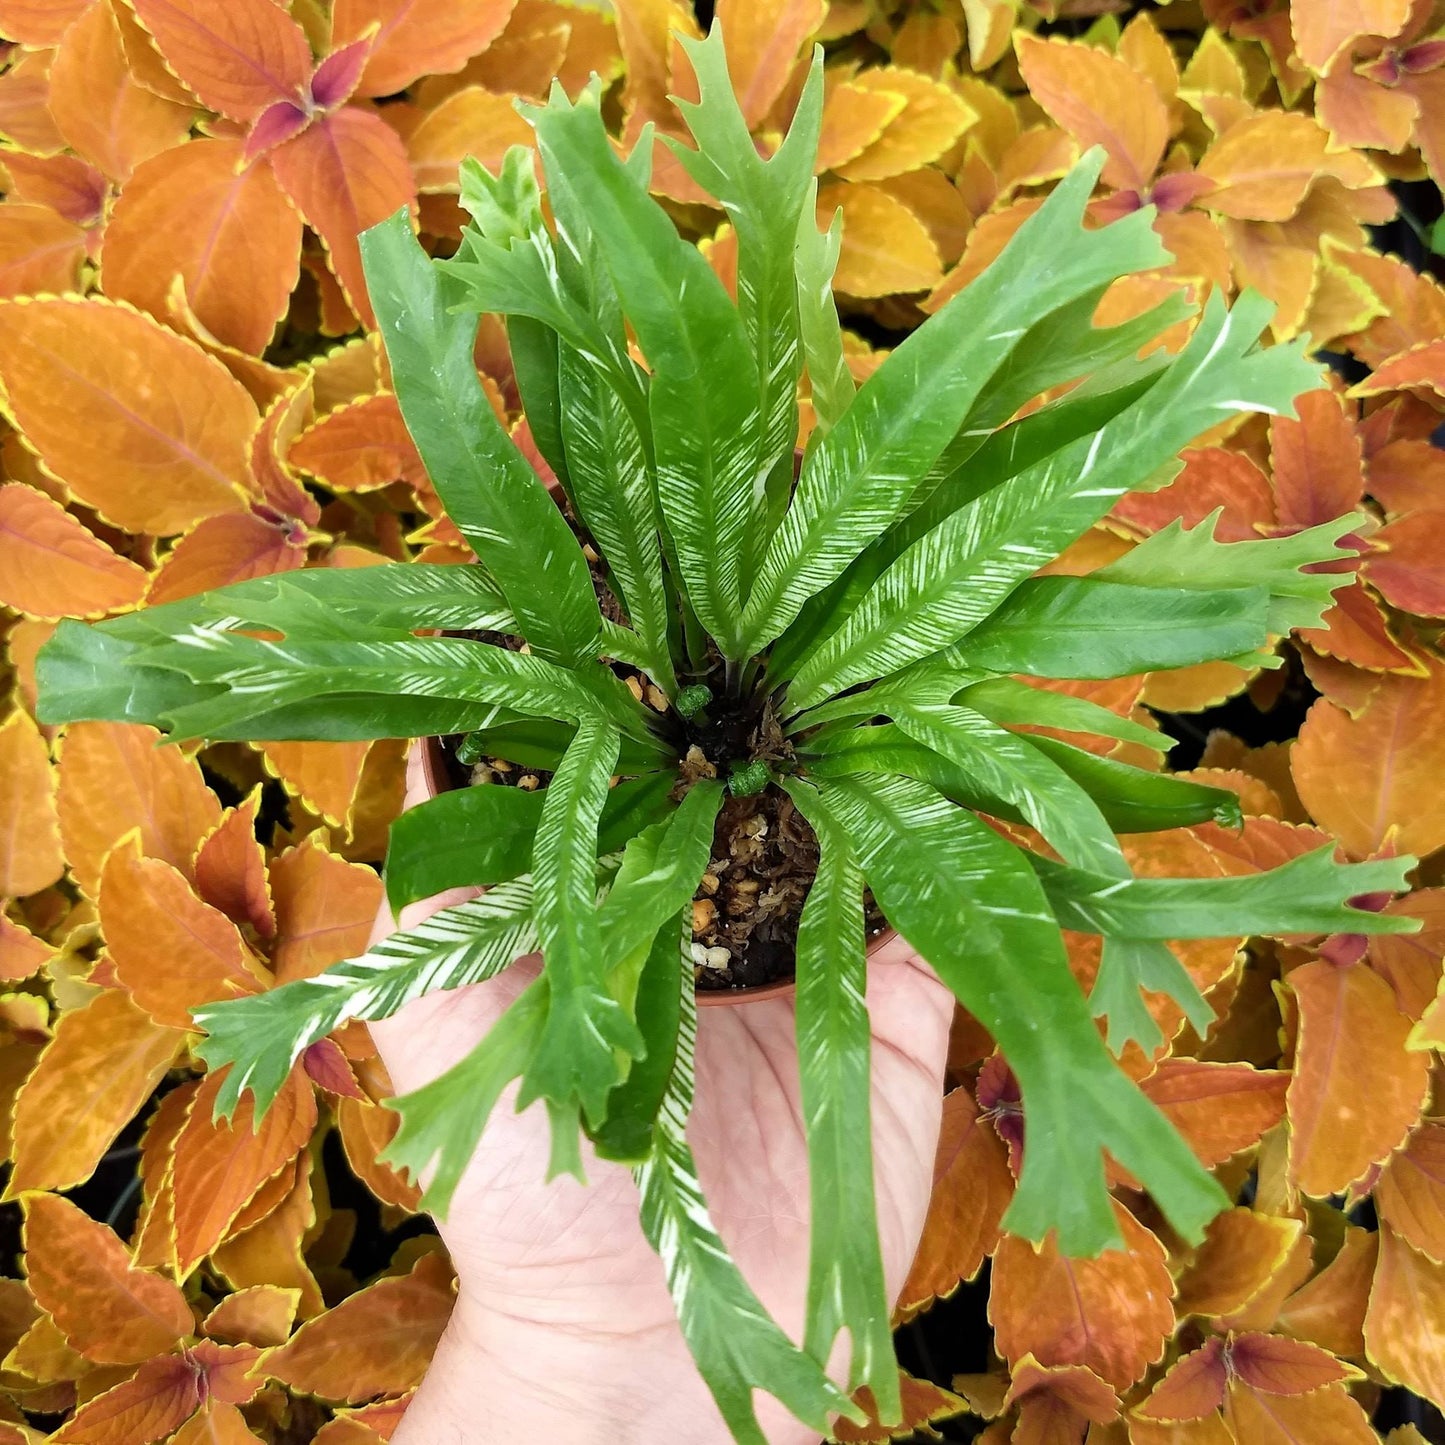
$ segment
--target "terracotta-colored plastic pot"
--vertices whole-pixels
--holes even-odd
[[[698,990],[696,995],[699,1006],[733,1006],[790,996],[795,992],[795,981],[789,980],[750,988],[730,990],[712,989]],[[421,766],[428,797],[434,797],[453,788],[440,738],[430,737],[421,743]],[[870,954],[894,936],[890,933],[882,935],[870,944]]]

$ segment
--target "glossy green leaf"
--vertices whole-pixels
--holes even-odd
[[[570,104],[557,86],[547,107],[530,109],[550,184],[562,184],[588,217],[604,261],[651,368],[648,401],[659,499],[691,602],[702,622],[729,657],[741,658],[738,618],[743,557],[751,508],[762,480],[757,471],[759,426],[757,370],[738,311],[696,247],[681,239],[670,219],[613,151],[592,89]]]
[[[840,418],[854,399],[856,388],[845,359],[832,282],[841,248],[843,212],[837,210],[827,231],[818,231],[816,220],[816,180],[812,182],[800,217],[794,251],[800,336],[816,423],[810,445],[816,446]]]
[[[909,548],[885,572],[845,623],[800,667],[789,690],[789,706],[804,709],[853,684],[887,674],[951,644],[984,620],[1009,593],[1107,512],[1117,497],[1142,485],[1194,437],[1227,414],[1245,410],[1284,411],[1318,376],[1295,345],[1254,348],[1271,307],[1254,293],[1245,293],[1230,313],[1214,294],[1190,342],[1146,395],[1091,436],[1079,439],[956,511]]]
[[[737,305],[756,364],[759,415],[757,476],[766,493],[755,497],[743,577],[745,588],[753,565],[787,503],[792,483],[792,456],[798,433],[797,384],[801,369],[800,328],[793,248],[810,194],[822,114],[823,74],[821,47],[817,48],[785,138],[770,158],[763,158],[753,140],[730,81],[721,29],[715,26],[706,41],[681,40],[697,78],[700,100],[676,102],[698,148],[665,139],[693,180],[718,200],[738,236]]]
[[[1044,754],[1085,789],[1098,805],[1115,832],[1128,834],[1155,831],[1213,821],[1227,827],[1238,827],[1243,819],[1237,794],[1174,776],[1146,771],[1108,757],[1102,757],[1051,737],[1027,735],[1028,744]]]
[[[1107,582],[1188,588],[1212,596],[1237,587],[1262,588],[1267,594],[1266,631],[1272,637],[1284,636],[1293,629],[1318,627],[1336,589],[1349,583],[1352,574],[1303,572],[1304,567],[1354,555],[1337,541],[1359,525],[1357,513],[1285,537],[1222,543],[1213,540],[1221,508],[1193,528],[1186,530],[1180,521],[1173,522],[1092,576]],[[1236,649],[1243,655],[1251,649]]]
[[[613,289],[580,227],[561,224],[556,242],[546,225],[535,177],[535,153],[530,147],[511,146],[496,177],[472,157],[462,161],[460,171],[460,201],[475,223],[464,230],[457,256],[437,263],[438,269],[459,283],[469,309],[524,319],[555,335],[559,347],[574,351],[606,378],[643,431],[646,424],[646,382],[630,355]],[[578,220],[565,187],[554,183],[548,201],[572,223]],[[541,354],[535,372],[544,403],[543,428],[547,429],[546,407],[550,405],[547,357]],[[539,340],[524,343],[523,373],[527,371],[527,358]],[[533,336],[524,324],[522,336]]]
[[[546,794],[500,784],[454,789],[406,810],[391,826],[385,874],[388,902],[394,913],[410,903],[456,887],[490,886],[517,877],[531,869],[533,843]],[[668,795],[676,780],[672,774],[660,772],[622,782],[608,792],[599,824],[598,851],[604,854],[621,849],[632,837],[669,810]]]
[[[475,1153],[493,1109],[506,1086],[523,1073],[539,1044],[549,1011],[549,994],[544,976],[533,981],[508,1008],[474,1049],[460,1062],[423,1087],[387,1101],[402,1119],[397,1134],[378,1157],[425,1185],[420,1206],[444,1221],[462,1176]]]
[[[198,684],[196,700],[171,712],[168,725],[180,736],[246,736],[247,716],[332,695],[371,697],[379,720],[374,736],[416,736],[386,728],[387,710],[402,697],[470,700],[504,709],[502,722],[521,712],[574,722],[605,715],[643,742],[651,738],[646,717],[617,679],[599,667],[588,677],[533,656],[478,642],[436,638],[374,643],[264,641],[241,633],[198,627],[172,641],[146,647],[142,660],[148,668],[170,669]],[[447,731],[436,725],[420,733]]]
[[[1266,872],[1242,876],[1197,879],[1137,878],[1124,882],[1028,855],[1062,928],[1141,939],[1176,939],[1345,932],[1370,934],[1416,932],[1420,920],[1348,907],[1348,899],[1367,893],[1404,891],[1406,874],[1416,861],[1409,856],[1358,863],[1336,863],[1331,845],[1299,857]]]
[[[645,1163],[654,1150],[656,1124],[676,1062],[681,1015],[680,977],[688,987],[694,972],[691,957],[691,907],[657,930],[648,950],[637,985],[635,1012],[645,1047],[642,1058],[633,1062],[626,1079],[611,1090],[605,1122],[590,1134],[599,1157],[633,1165]]]
[[[1172,997],[1202,1039],[1216,1015],[1174,953],[1160,940],[1107,937],[1103,941],[1100,967],[1089,1000],[1093,1016],[1107,1018],[1107,1045],[1117,1055],[1131,1039],[1149,1054],[1165,1042],[1164,1036],[1141,997],[1141,990],[1157,991]]]
[[[979,669],[1041,677],[1106,679],[1188,666],[1250,652],[1265,644],[1269,594],[1263,586],[1200,590],[1160,586],[1134,586],[1088,577],[1048,577],[1025,580],[992,615],[962,639],[958,649]]]
[[[639,641],[637,653],[650,676],[668,694],[677,690],[668,644],[668,603],[664,585],[656,495],[641,437],[620,397],[579,354],[568,349],[561,356],[561,380],[565,402],[560,425],[567,453],[572,500],[607,562],[609,580],[626,609],[628,620]]]
[[[809,457],[789,509],[766,554],[747,605],[745,620],[748,650],[756,651],[786,628],[808,598],[833,582],[856,556],[900,515],[917,487],[960,429],[986,383],[1032,324],[1070,300],[1122,274],[1160,264],[1163,254],[1146,208],[1099,232],[1081,229],[1083,209],[1102,163],[1102,152],[1090,152],[1013,236],[999,259],[968,288],[892,351]]]
[[[594,1125],[604,1119],[606,1095],[623,1073],[616,1052],[636,1058],[644,1045],[635,1023],[607,989],[595,895],[598,826],[619,744],[617,729],[602,719],[584,719],[546,791],[534,842],[532,869],[536,924],[549,981],[550,999],[545,1027],[524,1075],[519,1108],[542,1096],[561,1106],[576,1101]]]
[[[675,811],[633,838],[625,850],[617,878],[599,913],[602,958],[608,966],[650,941],[667,918],[674,916],[693,897],[710,856],[716,818],[723,799],[722,785],[708,779],[694,784]]]
[[[888,777],[825,782],[823,799],[847,830],[883,913],[996,1039],[1021,1087],[1028,1141],[1018,1190],[1003,1227],[1036,1241],[1055,1228],[1064,1254],[1091,1255],[1119,1242],[1104,1172],[1104,1150],[1136,1175],[1180,1234],[1195,1242],[1228,1198],[1165,1119],[1109,1057],[1069,968],[1057,922],[1024,856],[975,817],[921,782]]]
[[[1167,365],[1167,359],[1116,369],[1119,385],[1100,390],[1085,384],[1061,400],[1043,407],[1011,425],[1001,426],[1011,413],[987,408],[993,405],[988,387],[964,429],[954,438],[915,492],[906,515],[869,546],[831,587],[807,601],[792,624],[770,651],[769,675],[778,682],[789,679],[803,660],[841,625],[882,574],[906,549],[961,507],[1079,437],[1089,435],[1142,397]],[[1048,317],[1028,334],[1052,331],[1056,317]],[[1030,367],[1032,379],[1044,373]]]
[[[935,704],[896,705],[889,710],[902,732],[954,763],[982,789],[1012,805],[1063,857],[1112,876],[1129,876],[1121,850],[1099,808],[1084,789],[1026,739],[1018,737],[965,706]]]
[[[845,834],[810,785],[794,778],[782,784],[819,837],[819,868],[803,908],[797,939],[796,1027],[802,1106],[807,1138],[810,1182],[810,1244],[804,1344],[814,1359],[826,1364],[840,1328],[848,1330],[851,1349],[849,1390],[866,1385],[873,1391],[880,1419],[899,1419],[898,1368],[892,1342],[890,1302],[885,1288],[872,1170],[860,1163],[872,1158],[870,1074],[871,1034],[866,1002],[866,947],[862,871]]]
[[[711,1223],[685,1133],[693,1102],[696,1036],[696,1005],[690,968],[680,969],[680,1013],[675,1063],[656,1122],[652,1157],[636,1170],[644,1235],[660,1257],[681,1329],[700,1372],[738,1445],[767,1445],[753,1409],[753,1390],[765,1389],[820,1434],[827,1433],[829,1411],[860,1419],[862,1413],[830,1383],[817,1361],[795,1347],[770,1317],[737,1268]]]
[[[369,291],[390,362],[397,400],[433,483],[449,514],[498,584],[531,647],[543,658],[574,664],[594,658],[601,619],[585,560],[564,518],[532,468],[502,428],[482,387],[472,355],[478,323],[468,315],[452,313],[457,288],[421,251],[404,210],[362,234],[361,243]]]
[[[1157,752],[1169,752],[1174,740],[1161,732],[1125,717],[1089,700],[1029,685],[1012,678],[993,678],[968,685],[953,699],[1003,725],[1044,727],[1136,743]]]
[[[270,1107],[293,1065],[305,1050],[351,1018],[374,1020],[390,1017],[410,1001],[432,991],[459,988],[491,977],[536,946],[531,881],[520,879],[492,889],[483,896],[437,912],[416,927],[378,941],[364,954],[335,965],[316,977],[293,981],[262,993],[203,1006],[193,1016],[208,1035],[196,1045],[196,1053],[213,1069],[230,1066],[216,1100],[217,1116],[230,1117],[246,1090],[254,1095],[258,1120]]]

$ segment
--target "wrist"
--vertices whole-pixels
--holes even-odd
[[[606,1335],[509,1318],[459,1301],[427,1374],[394,1437],[392,1445],[513,1445],[518,1440],[546,1441],[552,1445],[732,1445],[732,1439],[674,1324],[645,1334]],[[818,1445],[819,1436],[795,1420],[771,1398],[758,1393],[754,1402],[768,1445]]]

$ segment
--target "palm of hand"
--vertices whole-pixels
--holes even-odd
[[[615,1396],[621,1418],[653,1412],[645,1438],[706,1441],[727,1438],[680,1334],[660,1263],[640,1231],[636,1190],[629,1169],[587,1155],[587,1186],[567,1177],[543,1183],[549,1143],[546,1115],[540,1108],[514,1113],[515,1086],[503,1095],[440,1230],[458,1272],[460,1295],[449,1344],[517,1381],[527,1380],[596,1411],[599,1394]],[[700,1011],[695,1104],[688,1135],[714,1225],[763,1304],[794,1339],[801,1338],[808,1257],[808,1171],[790,998]],[[867,996],[873,1031],[872,1085],[875,1182],[885,1271],[891,1296],[901,1288],[921,1233],[930,1191],[952,1004],[948,991],[900,938],[893,940],[870,958]],[[538,970],[528,959],[487,983],[418,1000],[372,1031],[398,1094],[419,1088],[463,1058]],[[812,1439],[772,1402],[760,1401],[759,1414],[771,1440]],[[402,914],[403,927],[466,895],[436,898]],[[424,1438],[403,1425],[396,1445]],[[390,932],[391,919],[383,915],[377,934]]]

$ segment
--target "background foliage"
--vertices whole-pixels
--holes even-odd
[[[394,1128],[383,1071],[359,1025],[312,1047],[261,1131],[209,1124],[213,1088],[190,1051],[190,1008],[311,974],[362,948],[381,893],[375,865],[401,797],[402,751],[392,743],[155,749],[147,729],[86,723],[53,737],[33,722],[33,656],[59,617],[100,617],[269,572],[397,559],[466,560],[399,420],[360,277],[355,232],[408,202],[434,251],[457,239],[456,165],[468,153],[491,165],[529,133],[510,101],[601,74],[617,135],[682,131],[668,96],[694,84],[671,30],[698,31],[675,0],[619,0],[614,16],[551,0],[1,0],[0,200],[0,568],[10,704],[0,728],[1,1116],[10,1171],[0,1239],[0,1443],[386,1439],[450,1310],[451,1274],[406,1181],[375,1160]],[[1203,1040],[1161,999],[1166,1047],[1125,1061],[1238,1201],[1197,1252],[1184,1249],[1121,1174],[1117,1186],[1128,1251],[1075,1263],[998,1234],[1022,1139],[1013,1081],[972,1019],[957,1018],[933,1212],[899,1312],[916,1378],[904,1381],[911,1422],[994,1445],[1266,1445],[1293,1439],[1367,1442],[1418,1408],[1393,1386],[1445,1406],[1445,1120],[1435,1091],[1444,945],[1445,457],[1433,443],[1445,404],[1445,291],[1371,238],[1445,172],[1445,8],[1428,0],[1205,0],[1134,9],[1066,0],[723,0],[734,80],[760,147],[777,144],[815,40],[829,55],[818,207],[845,215],[838,285],[855,373],[980,270],[1087,145],[1110,154],[1093,211],[1100,223],[1152,201],[1174,264],[1115,286],[1099,319],[1122,320],[1169,294],[1256,287],[1276,302],[1275,338],[1307,334],[1337,360],[1335,387],[1304,398],[1299,421],[1255,418],[1216,431],[1166,490],[1128,499],[1060,564],[1086,573],[1169,524],[1221,510],[1220,539],[1288,535],[1355,508],[1362,573],[1274,674],[1216,665],[1068,689],[1180,738],[1194,775],[1239,791],[1249,818],[1241,834],[1207,826],[1136,838],[1128,850],[1139,873],[1241,874],[1335,839],[1350,858],[1418,853],[1414,937],[1217,940],[1178,946],[1221,1018]],[[734,239],[663,145],[653,185],[727,279]],[[477,356],[492,402],[529,449],[501,327],[484,324]],[[1099,962],[1078,938],[1073,964],[1086,983]],[[985,1292],[994,1354],[976,1336]]]

